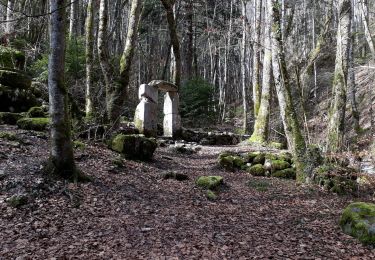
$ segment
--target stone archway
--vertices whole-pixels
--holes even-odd
[[[138,96],[140,101],[136,109],[134,120],[136,128],[143,134],[147,136],[157,136],[158,101],[158,95],[159,91],[165,92],[164,99],[164,105],[163,110],[164,114],[163,127],[163,135],[167,137],[175,137],[181,131],[181,119],[179,113],[179,95],[177,86],[168,82],[160,80],[155,80],[147,84],[142,84],[139,88]]]

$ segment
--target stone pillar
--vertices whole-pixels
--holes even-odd
[[[157,123],[158,103],[157,105],[158,99],[158,89],[154,87],[150,86],[146,84],[144,84],[139,87],[139,96],[140,102],[137,107],[134,118],[135,127],[139,130],[141,134],[143,134],[147,136],[151,136],[155,137],[157,134]]]
[[[169,137],[174,137],[179,134],[179,133],[181,129],[181,119],[179,113],[179,96],[177,92],[168,92],[165,94],[164,101],[164,123],[163,121],[164,136]]]

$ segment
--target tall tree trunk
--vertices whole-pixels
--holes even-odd
[[[79,13],[79,1],[77,0],[72,0],[72,2],[70,6],[70,15],[69,34],[69,38],[70,40],[77,36],[78,34],[79,23],[78,25],[79,19],[78,17]]]
[[[68,100],[68,92],[66,87],[64,78],[65,58],[65,26],[66,28],[65,0],[50,0],[51,19],[50,42],[50,52],[48,70],[49,100],[50,104],[51,126],[51,146],[50,165],[52,173],[59,175],[65,178],[75,178],[77,172],[75,167],[72,144],[71,137],[71,131]]]
[[[241,2],[242,6],[242,32],[243,30],[241,49],[241,74],[242,92],[243,114],[243,127],[244,133],[248,133],[248,99],[247,101],[248,94],[246,80],[246,45],[247,33],[246,12],[246,0],[242,0]]]
[[[262,89],[260,106],[258,116],[256,117],[253,134],[250,139],[251,142],[261,143],[265,143],[268,139],[268,135],[270,108],[270,102],[272,82],[272,48],[270,35],[271,27],[271,20],[272,0],[267,0],[266,12],[265,16],[264,47],[263,70]]]
[[[191,79],[193,75],[193,69],[194,49],[194,24],[193,17],[194,9],[193,0],[189,0],[187,8],[187,15],[186,15],[188,31],[187,34],[187,42],[186,63],[186,68],[187,76],[186,74],[187,79]]]
[[[87,6],[86,30],[86,108],[85,113],[86,111],[86,117],[89,118],[95,113],[93,102],[94,104],[93,74],[93,61],[94,39],[94,30],[93,26],[94,20],[94,0],[89,0]]]
[[[138,27],[140,20],[143,5],[142,0],[132,0],[130,13],[129,16],[128,30],[126,40],[125,47],[121,58],[120,65],[120,77],[119,82],[110,86],[109,94],[110,96],[107,105],[109,119],[112,124],[117,125],[124,103],[126,96],[127,89],[129,84],[132,61],[134,54],[134,50],[136,46],[136,42],[138,31]]]
[[[253,73],[253,97],[254,109],[254,113],[255,119],[258,115],[260,104],[261,95],[260,76],[260,54],[261,50],[260,45],[261,26],[262,0],[256,0],[255,3],[256,3],[255,26],[255,32],[253,50],[254,50]]]
[[[337,32],[337,46],[334,78],[332,92],[333,99],[331,103],[329,120],[328,131],[328,137],[327,150],[331,152],[338,152],[342,150],[344,143],[345,121],[347,94],[348,64],[350,42],[351,12],[351,4],[350,0],[339,0],[339,20]]]
[[[308,182],[311,176],[310,168],[306,158],[306,144],[303,136],[301,130],[297,115],[294,106],[292,98],[284,54],[280,21],[280,5],[278,0],[272,0],[272,26],[271,32],[272,54],[272,65],[275,85],[280,109],[280,113],[284,127],[284,130],[288,141],[289,147],[293,154],[297,172],[297,181],[302,182]]]
[[[175,19],[173,7],[175,3],[175,0],[161,0],[162,3],[166,11],[167,20],[168,24],[173,53],[174,61],[174,67],[172,79],[173,83],[177,86],[180,87],[181,79],[181,66],[182,68],[181,61],[180,46],[177,31],[176,21]]]
[[[14,5],[14,1],[16,0],[8,0],[7,4],[6,13],[6,20],[7,22],[5,28],[5,33],[9,34],[13,32],[14,30],[14,22],[12,20],[14,19],[13,15]]]
[[[368,20],[368,16],[367,18],[368,12],[368,7],[366,2],[364,1],[366,0],[359,0],[359,7],[362,18],[362,22],[364,26],[365,32],[365,36],[371,52],[373,58],[375,61],[375,47],[369,27]]]

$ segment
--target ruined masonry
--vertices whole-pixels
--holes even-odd
[[[136,128],[143,134],[147,136],[157,136],[158,101],[158,90],[165,92],[164,100],[164,119],[163,126],[164,136],[169,137],[175,137],[181,129],[181,121],[179,113],[179,96],[177,90],[177,86],[169,82],[158,80],[154,80],[148,84],[144,84],[139,87],[139,98],[140,102],[136,109],[134,120]]]

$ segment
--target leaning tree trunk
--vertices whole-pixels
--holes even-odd
[[[71,137],[70,121],[68,99],[68,92],[65,83],[64,75],[65,63],[65,28],[66,24],[65,13],[65,0],[51,0],[50,3],[51,17],[50,40],[50,52],[48,70],[49,100],[50,104],[51,126],[51,142],[50,167],[49,171],[53,173],[68,179],[75,177],[77,172],[75,167],[72,144]]]
[[[292,99],[290,87],[284,54],[284,53],[280,20],[280,6],[278,0],[272,0],[272,25],[271,33],[272,55],[272,65],[275,85],[280,109],[280,113],[284,127],[284,130],[291,150],[293,155],[297,173],[297,180],[300,182],[307,182],[310,180],[312,167],[311,168],[306,158],[306,151],[307,153],[306,145],[301,129]]]
[[[255,32],[253,48],[254,50],[253,73],[253,97],[254,109],[254,113],[255,119],[258,115],[259,110],[261,97],[260,74],[260,53],[261,49],[260,47],[261,23],[262,1],[263,0],[256,0],[255,3],[256,3],[255,26]]]
[[[172,47],[174,60],[174,67],[172,79],[173,83],[177,86],[180,87],[181,79],[181,67],[182,69],[181,61],[180,46],[177,31],[176,21],[175,19],[173,7],[175,3],[175,0],[161,0],[162,3],[166,11],[167,19]]]
[[[246,17],[246,4],[245,0],[241,0],[242,8],[242,28],[243,36],[242,34],[241,55],[241,74],[242,92],[243,114],[243,129],[244,133],[248,133],[249,128],[248,121],[248,100],[246,78],[246,38],[247,34],[246,32],[247,28]]]
[[[374,43],[370,30],[368,20],[368,16],[367,18],[368,12],[368,8],[367,3],[363,0],[359,0],[359,7],[361,14],[362,18],[362,22],[364,26],[365,32],[365,36],[369,47],[373,58],[375,61],[375,47]]]
[[[127,89],[129,84],[132,61],[134,54],[134,50],[136,46],[137,33],[143,5],[141,0],[132,0],[130,13],[129,18],[128,29],[124,51],[121,58],[120,65],[120,77],[119,81],[112,85],[109,90],[109,97],[107,105],[109,120],[113,125],[117,125],[124,103]]]
[[[270,108],[270,102],[272,82],[272,53],[271,48],[272,48],[270,35],[271,27],[271,20],[272,0],[267,0],[266,12],[265,16],[264,47],[263,70],[262,89],[260,106],[258,114],[255,121],[254,130],[252,135],[250,139],[251,142],[261,143],[265,143],[268,139],[268,135]]]
[[[94,100],[93,91],[94,93],[93,84],[93,61],[94,39],[94,30],[93,26],[94,20],[94,5],[93,0],[89,0],[87,6],[86,32],[86,108],[85,113],[86,111],[86,117],[88,118],[92,117],[95,112],[93,102],[94,104]]]
[[[339,22],[337,32],[337,46],[334,78],[332,92],[332,96],[333,98],[331,103],[328,128],[328,135],[327,150],[331,152],[338,152],[342,150],[344,143],[345,121],[346,107],[347,95],[348,63],[350,42],[351,12],[351,4],[350,0],[339,0]]]

